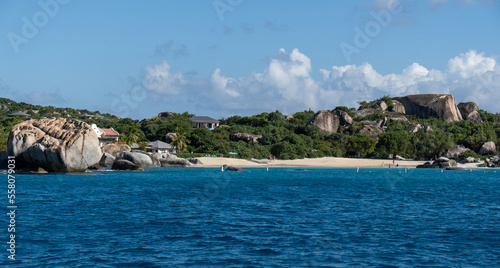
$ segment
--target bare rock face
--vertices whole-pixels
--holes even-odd
[[[127,144],[120,144],[116,143],[114,144],[108,144],[103,146],[102,148],[102,152],[105,153],[109,154],[116,158],[120,153],[125,151],[130,153],[131,149]]]
[[[176,114],[172,112],[162,112],[158,114],[158,117],[170,118],[174,116]]]
[[[457,105],[457,106],[464,120],[465,119],[466,119],[468,115],[474,111],[480,110],[477,104],[473,102],[462,102]]]
[[[340,122],[339,118],[328,111],[324,110],[320,110],[310,119],[306,125],[306,127],[311,125],[314,126],[318,126],[322,134],[327,135],[329,135],[337,132],[338,128],[339,128]]]
[[[382,109],[378,109],[370,108],[368,109],[357,110],[356,113],[355,111],[356,116],[362,117],[362,118],[375,113],[381,113],[381,115],[384,111]]]
[[[137,152],[133,151],[135,152],[122,152],[116,157],[115,162],[116,162],[123,159],[131,162],[140,167],[149,167],[154,166],[153,160],[152,160],[151,156],[146,153],[141,152]]]
[[[462,145],[454,145],[446,152],[444,156],[450,159],[460,160],[460,155],[465,152],[471,149],[469,149]]]
[[[103,154],[99,163],[100,166],[107,167],[111,167],[113,164],[116,158],[114,156],[107,153],[103,153]]]
[[[184,167],[189,166],[192,164],[186,159],[176,157],[178,156],[172,155],[167,156],[169,157],[160,160],[161,166],[162,167]]]
[[[340,124],[345,125],[352,125],[353,123],[353,118],[346,112],[341,110],[337,110],[336,113],[337,115],[340,119]]]
[[[123,159],[113,162],[112,169],[117,170],[131,170],[144,171],[144,169],[130,161]]]
[[[384,130],[380,127],[372,125],[364,125],[362,129],[358,131],[358,133],[365,134],[373,138],[377,138]]]
[[[406,114],[406,112],[405,108],[402,103],[398,101],[393,99],[393,106],[392,111],[397,113]]]
[[[482,120],[478,112],[476,112],[480,110],[477,104],[473,102],[462,102],[457,105],[463,119],[466,120],[478,123],[482,123]]]
[[[98,137],[89,124],[78,120],[61,118],[53,119],[42,118],[42,119],[25,121],[13,127],[10,133],[8,141],[8,154],[16,157],[16,167],[34,169],[42,168],[47,171],[52,172],[70,172],[83,171],[89,167],[98,164],[102,154],[99,145]]]
[[[370,107],[375,108],[379,108],[383,111],[387,110],[388,109],[388,105],[383,101],[374,101],[370,103]]]
[[[411,128],[410,131],[410,132],[415,133],[416,133],[421,129],[423,129],[423,126],[421,124],[417,124]]]
[[[494,142],[492,141],[484,143],[480,149],[479,154],[483,155],[494,154],[496,149],[496,146]]]
[[[396,97],[392,99],[400,102],[404,106],[405,110],[405,114],[411,115],[415,115],[421,118],[425,118],[434,117],[439,118],[443,120],[448,123],[452,122],[461,121],[462,117],[460,112],[455,104],[455,99],[452,95],[446,94],[421,94],[417,95],[410,95],[402,97]]]
[[[477,123],[482,123],[483,121],[478,111],[474,111],[472,112],[467,116],[466,120]]]
[[[247,143],[250,142],[258,143],[258,141],[261,137],[262,139],[262,135],[258,135],[250,133],[237,133],[230,135],[230,141],[236,141],[236,142],[241,140],[247,142]]]
[[[165,135],[163,139],[165,141],[163,142],[170,143],[177,138],[177,134],[175,133],[168,133],[166,134]]]

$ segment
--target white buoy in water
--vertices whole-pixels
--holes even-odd
[[[359,166],[357,169],[357,173],[359,173]]]
[[[266,167],[266,171],[269,171],[268,167]]]
[[[221,171],[223,172],[224,171],[224,167],[222,165],[221,167]]]

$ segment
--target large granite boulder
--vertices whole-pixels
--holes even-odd
[[[353,123],[353,118],[346,112],[341,110],[337,110],[336,113],[340,120],[340,124],[345,126],[346,125],[352,125]]]
[[[477,104],[473,102],[462,102],[457,105],[457,107],[461,114],[463,119],[466,119],[470,113],[471,113],[474,111],[480,110]]]
[[[201,160],[197,158],[186,158],[186,160],[190,162],[192,164],[198,165],[202,165],[203,164]]]
[[[373,101],[369,103],[369,106],[376,109],[379,108],[383,111],[387,110],[388,108],[388,104],[387,106],[386,102],[382,101]]]
[[[500,156],[492,156],[494,157],[486,158],[485,161],[485,166],[488,167],[500,167]]]
[[[169,157],[160,160],[161,166],[162,167],[184,167],[189,166],[192,164],[186,159],[176,157],[178,156],[172,155],[167,156]]]
[[[12,127],[8,140],[8,149],[9,155],[16,157],[16,168],[27,168],[35,170],[42,168],[49,172],[80,172],[98,163],[102,155],[97,135],[89,124],[75,119],[68,119],[62,118],[52,119],[42,118],[44,119],[31,120],[25,121]]]
[[[415,133],[416,133],[422,129],[424,128],[421,124],[417,123],[417,124],[413,126],[410,128],[410,132]]]
[[[491,141],[483,144],[479,151],[479,154],[483,155],[494,154],[496,150],[496,146],[494,142],[492,141]]]
[[[125,151],[130,153],[131,149],[127,144],[121,143],[115,143],[113,144],[107,144],[105,145],[101,148],[103,153],[106,153],[111,155],[116,158],[120,153]]]
[[[355,115],[362,118],[372,114],[378,113],[382,114],[385,112],[381,109],[377,108],[378,109],[372,108],[370,108],[366,109],[356,110]]]
[[[371,137],[374,138],[376,138],[384,131],[383,128],[377,126],[371,125],[365,125],[356,133],[366,134]]]
[[[430,162],[426,162],[425,164],[417,166],[417,168],[456,168],[458,165],[456,161],[451,159],[451,160],[445,157],[441,157],[439,158],[431,164]]]
[[[477,123],[482,123],[483,121],[478,111],[474,111],[472,112],[467,116],[466,120]]]
[[[400,102],[396,100],[393,99],[393,106],[392,111],[397,113],[406,114],[406,111],[404,105]]]
[[[99,160],[99,165],[105,167],[111,167],[116,159],[114,156],[107,153],[103,153],[103,154],[100,161]]]
[[[467,157],[464,161],[467,163],[479,163],[480,161],[480,159],[479,158],[475,158],[471,156],[469,157]]]
[[[395,97],[392,99],[399,102],[404,106],[405,110],[405,114],[410,115],[415,115],[421,118],[427,118],[434,117],[439,118],[449,123],[451,122],[462,121],[462,116],[455,103],[455,99],[452,95],[446,94],[420,94],[418,95],[410,95],[402,97]]]
[[[328,111],[324,110],[320,110],[310,119],[306,125],[306,127],[309,126],[316,126],[320,128],[321,133],[325,135],[329,135],[337,132],[338,128],[339,128],[340,122],[339,118]]]
[[[478,112],[479,108],[477,104],[473,102],[462,102],[457,105],[463,119],[466,120],[474,122],[479,123],[483,122]]]
[[[158,117],[170,118],[174,116],[176,114],[172,112],[162,112],[158,114]]]
[[[460,155],[465,152],[471,150],[462,145],[454,145],[446,152],[444,156],[450,159],[461,160]]]
[[[147,153],[141,152],[121,152],[116,158],[115,162],[119,160],[127,160],[133,163],[138,166],[143,167],[149,167],[154,166],[153,162],[151,158]]]
[[[143,171],[144,169],[130,161],[123,159],[121,159],[114,162],[111,168],[115,170],[136,170]]]
[[[258,143],[260,138],[262,138],[262,135],[258,135],[250,133],[237,133],[230,135],[230,141],[236,141],[236,142],[241,140],[241,141]]]
[[[226,171],[248,171],[244,169],[239,167],[233,166],[223,165],[223,169],[224,167]]]
[[[385,120],[392,122],[408,123],[410,121],[404,116],[390,116]]]
[[[371,122],[371,124],[380,128],[382,128],[386,125],[387,119],[387,117],[382,118],[384,119],[378,119]]]
[[[177,134],[175,133],[169,133],[165,134],[165,135],[163,139],[163,141],[170,144],[173,141],[177,138]]]

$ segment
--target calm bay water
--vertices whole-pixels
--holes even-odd
[[[144,172],[121,172],[107,171],[81,174],[17,175],[16,263],[7,259],[7,215],[1,217],[0,224],[3,234],[1,266],[33,267],[319,267],[500,267],[500,172],[477,170],[472,171],[409,170],[407,174],[401,169],[362,169],[357,174],[355,169],[313,168],[302,170],[291,168],[253,168],[246,172],[222,172],[216,168],[151,168]],[[4,194],[4,212],[7,205],[6,182]]]

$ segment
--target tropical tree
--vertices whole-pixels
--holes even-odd
[[[177,135],[170,144],[173,145],[178,153],[186,152],[187,150],[187,145],[189,142],[187,139],[187,135],[183,128],[182,127],[177,127],[176,129],[176,133]]]
[[[377,140],[365,134],[355,134],[357,135],[349,136],[347,145],[347,149],[348,151],[353,153],[357,153],[357,154],[359,158],[361,153],[372,153],[374,150]]]
[[[122,141],[129,145],[132,145],[133,143],[137,143],[138,139],[139,139],[140,131],[139,129],[133,126],[128,126],[130,127],[127,127],[125,134],[121,137]]]

